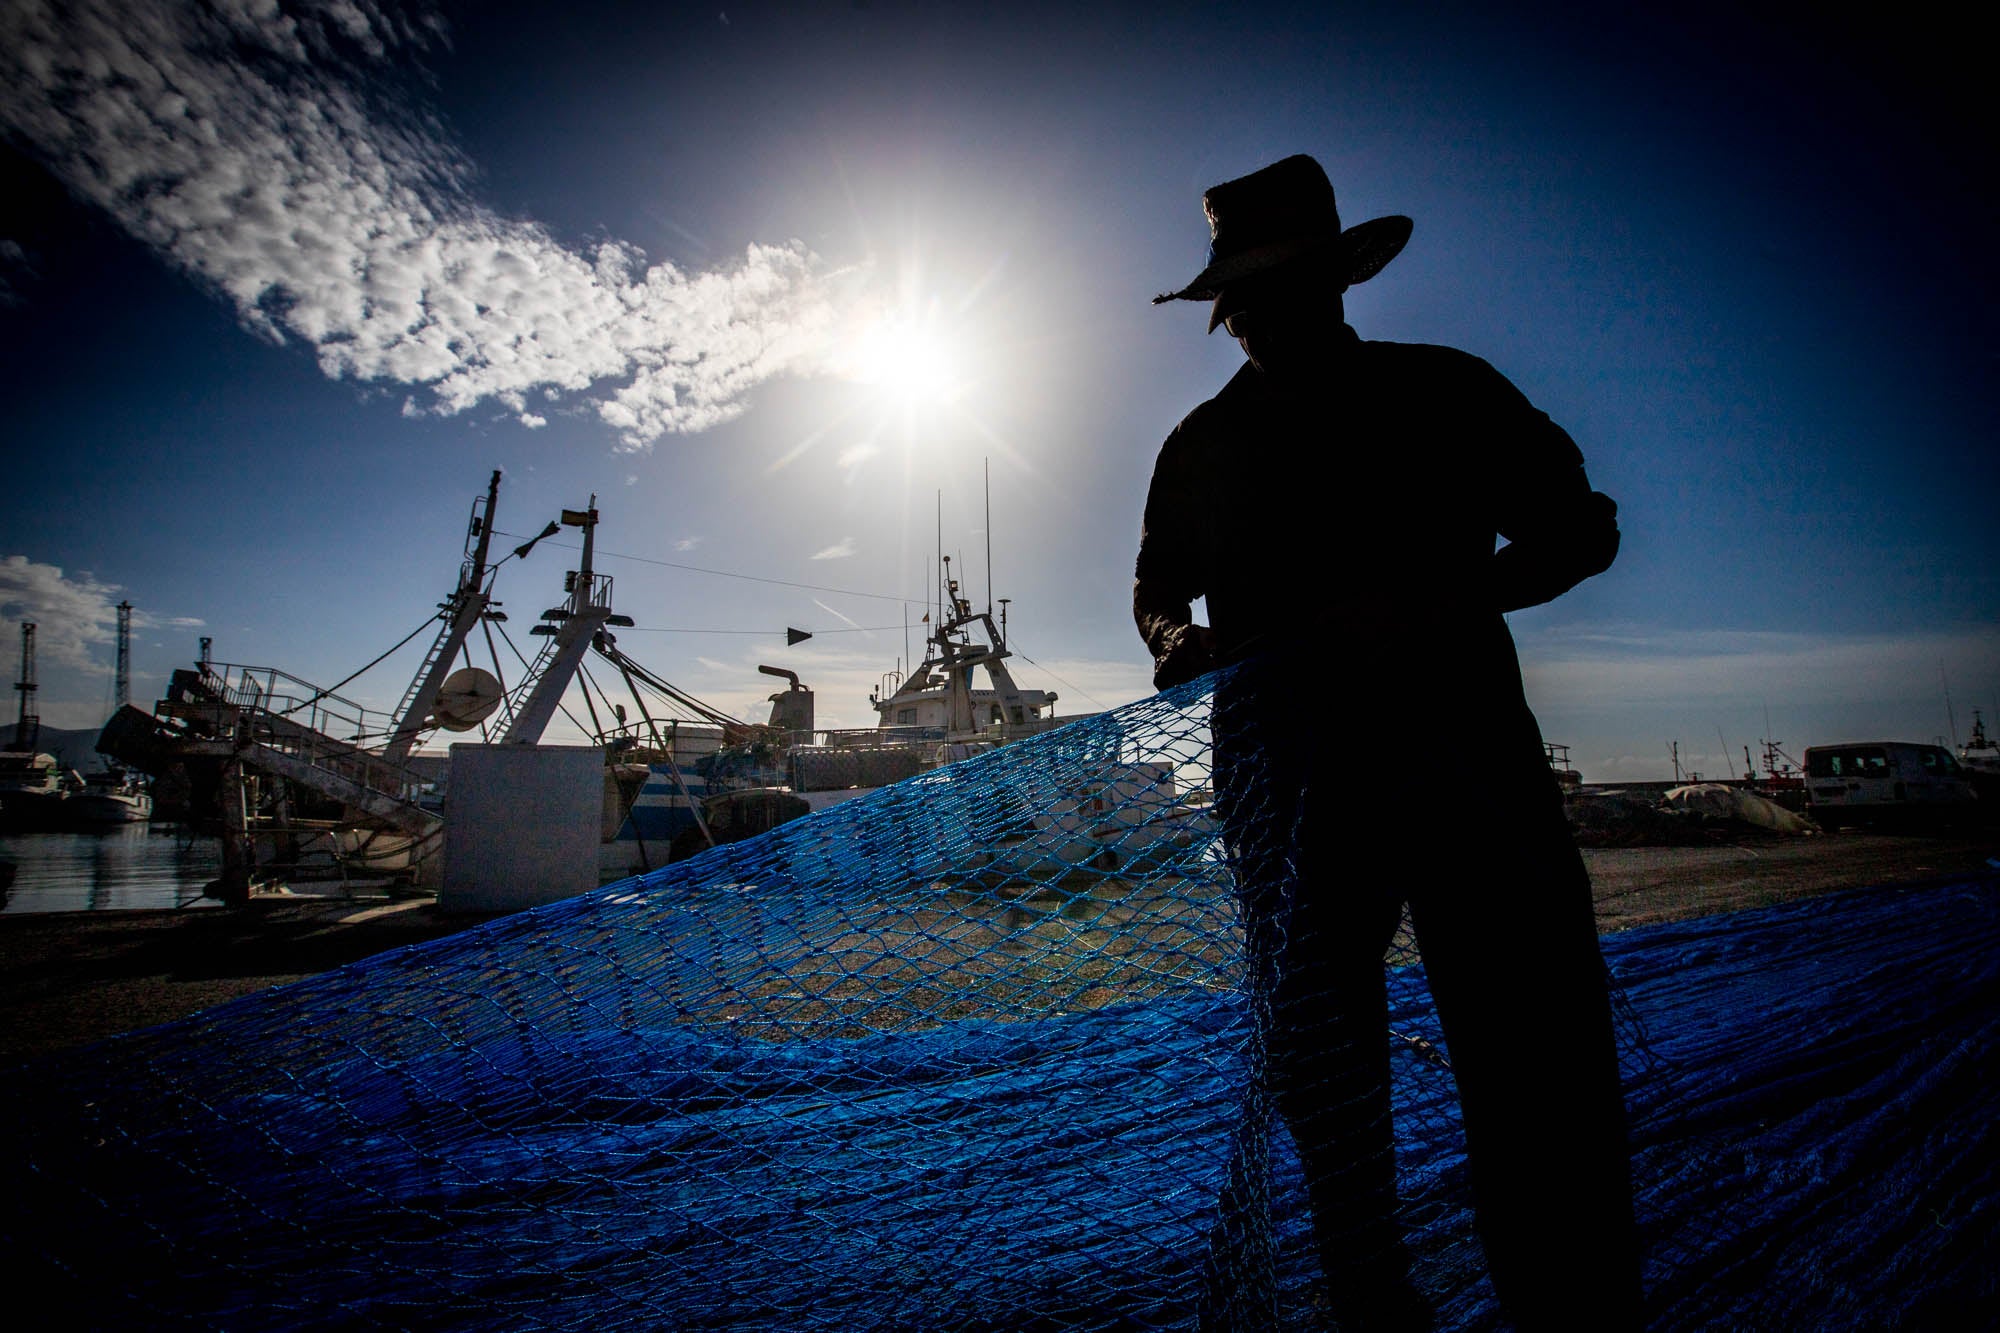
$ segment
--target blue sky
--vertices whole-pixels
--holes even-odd
[[[822,724],[870,725],[867,692],[897,661],[929,591],[939,522],[976,601],[985,601],[989,472],[993,597],[1008,597],[1021,677],[1083,712],[1147,693],[1148,664],[1129,621],[1129,569],[1152,453],[1177,419],[1222,384],[1241,356],[1191,305],[1149,306],[1202,265],[1201,190],[1299,150],[1327,165],[1348,223],[1395,211],[1417,220],[1405,254],[1347,302],[1361,336],[1457,345],[1489,359],[1579,440],[1596,485],[1620,500],[1626,545],[1617,566],[1556,603],[1512,617],[1538,715],[1590,781],[1670,776],[1674,740],[1687,768],[1740,770],[1744,745],[1966,735],[1973,706],[2000,722],[2000,581],[1996,537],[1993,137],[1966,42],[1944,31],[1845,29],[1692,5],[1616,19],[1551,5],[1496,18],[1465,6],[617,5],[0,3],[0,353],[8,478],[0,490],[0,600],[10,681],[19,619],[37,620],[43,719],[92,726],[109,710],[113,605],[135,604],[134,695],[144,702],[212,636],[215,656],[332,684],[420,626],[455,580],[468,502],[502,468],[499,528],[524,535],[597,495],[600,545],[633,654],[698,697],[761,718],[770,662],[816,687]],[[515,639],[559,591],[573,553],[551,542],[501,574]],[[1478,724],[1444,700],[1409,721],[1411,753],[1476,764]],[[418,661],[412,647],[342,691],[377,708],[393,706]]]

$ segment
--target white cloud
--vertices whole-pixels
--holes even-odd
[[[0,9],[0,124],[29,144],[69,188],[231,302],[248,327],[273,340],[309,343],[327,376],[423,387],[403,410],[453,414],[492,398],[519,412],[524,395],[593,394],[595,409],[627,448],[645,448],[664,433],[698,431],[741,413],[745,393],[770,376],[819,370],[838,317],[829,278],[802,244],[751,244],[728,270],[693,275],[615,241],[573,250],[536,223],[502,217],[470,197],[467,164],[422,118],[369,86],[363,61],[429,45],[443,27],[433,15],[389,16],[366,0],[341,0],[283,10],[261,0],[128,7],[113,0],[19,0]],[[247,43],[267,57],[249,62],[233,54]]]
[[[21,555],[0,556],[0,621],[4,621],[7,638],[0,645],[0,660],[8,664],[7,680],[12,681],[19,664],[20,622],[34,622],[39,714],[49,725],[69,727],[101,724],[103,716],[102,690],[114,668],[117,609],[126,589],[99,581],[89,572],[66,573],[61,567],[28,559]],[[131,620],[135,631],[200,628],[205,622],[195,617],[156,615],[135,607]]]
[[[809,558],[815,561],[848,558],[856,553],[852,537],[848,537],[835,544],[824,548],[814,554]]]
[[[674,542],[673,549],[678,552],[690,551],[696,548],[703,539],[699,536],[682,537]]]
[[[36,562],[18,554],[0,558],[0,615],[12,633],[0,654],[11,663],[18,662],[19,622],[34,622],[37,663],[92,670],[104,669],[91,651],[97,646],[112,644],[115,635],[116,605],[122,590],[118,585],[100,583],[87,571],[68,576],[60,567]]]
[[[547,424],[547,418],[537,414],[522,412],[518,418],[520,424],[531,430],[544,428]]]

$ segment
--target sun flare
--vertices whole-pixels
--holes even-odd
[[[904,316],[888,316],[878,320],[863,332],[854,351],[853,378],[889,399],[906,405],[946,403],[956,396],[963,385],[963,369],[952,339],[938,328]]]

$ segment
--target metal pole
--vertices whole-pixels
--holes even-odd
[[[14,748],[19,751],[32,752],[38,743],[38,712],[34,700],[36,690],[34,645],[36,628],[35,622],[22,622],[21,674],[15,688],[21,693]]]
[[[132,604],[126,599],[117,606],[116,672],[115,681],[115,708],[121,709],[130,704],[130,640]]]

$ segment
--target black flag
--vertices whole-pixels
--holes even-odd
[[[515,548],[513,554],[517,557],[525,557],[540,540],[553,535],[559,531],[559,525],[555,522],[549,522],[542,531],[526,543]]]
[[[786,631],[787,639],[787,645],[791,646],[813,637],[810,632],[788,627]]]

